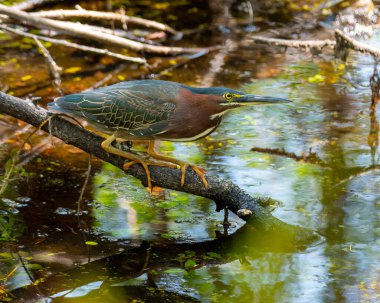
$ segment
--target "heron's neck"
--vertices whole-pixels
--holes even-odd
[[[234,108],[234,107],[229,108],[227,107],[225,108],[220,108],[220,111],[216,112],[216,113],[211,115],[210,118],[212,121],[216,119],[219,120],[228,112]]]

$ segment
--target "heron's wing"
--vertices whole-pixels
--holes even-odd
[[[129,132],[132,136],[141,137],[152,136],[161,132],[167,128],[169,118],[176,106],[173,102],[173,94],[168,94],[150,85],[125,85],[117,84],[103,89],[65,96],[55,100],[55,106],[51,106],[52,109],[68,112],[86,118],[89,122],[102,129],[112,131],[121,130]]]

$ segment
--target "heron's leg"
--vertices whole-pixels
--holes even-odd
[[[185,161],[180,160],[160,154],[155,150],[155,141],[150,140],[148,144],[148,149],[147,151],[149,155],[156,159],[165,161],[171,163],[178,164],[176,165],[180,166],[181,172],[181,186],[183,186],[185,181],[185,177],[186,171],[189,165],[192,168],[201,179],[205,187],[207,188],[208,184],[204,176],[205,172],[203,169],[197,166],[191,164]]]
[[[147,165],[156,166],[169,167],[173,168],[177,168],[178,165],[173,163],[169,163],[154,161],[149,161],[145,160],[145,163],[146,161]],[[123,165],[123,169],[126,170],[131,166],[137,163],[135,161],[131,161],[129,162],[128,162]]]
[[[113,141],[115,141],[117,137],[113,134],[101,143],[101,147],[106,151],[112,154],[118,155],[131,161],[126,163],[125,163],[123,167],[126,171],[131,165],[138,163],[142,165],[146,173],[147,178],[148,188],[150,189],[152,188],[151,183],[151,179],[150,172],[148,168],[149,163],[139,156],[130,152],[124,151],[121,150],[116,148],[111,145]]]

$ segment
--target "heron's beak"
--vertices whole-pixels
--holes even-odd
[[[255,95],[251,94],[247,94],[235,100],[234,102],[239,104],[243,106],[250,105],[268,104],[272,103],[287,103],[292,102],[292,101],[283,98],[266,96]]]

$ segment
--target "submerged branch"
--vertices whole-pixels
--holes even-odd
[[[315,235],[312,231],[288,224],[272,216],[270,212],[264,208],[258,203],[262,198],[254,198],[230,181],[206,174],[206,178],[209,185],[206,189],[202,182],[193,170],[188,169],[186,173],[186,180],[185,184],[182,188],[180,184],[181,175],[180,170],[171,168],[150,166],[152,184],[162,187],[189,193],[211,199],[217,204],[217,210],[221,210],[226,207],[247,222],[254,223],[256,228],[268,231],[273,231],[280,230],[287,233],[291,240],[297,241],[301,240],[304,241],[314,239]],[[110,154],[101,148],[101,143],[104,139],[58,116],[51,117],[46,110],[36,106],[30,102],[0,92],[0,113],[12,116],[35,126],[39,126],[50,117],[50,125],[44,125],[42,129],[54,136],[91,154],[122,169],[125,160],[118,156]],[[144,169],[139,165],[134,165],[125,173],[127,173],[141,180],[146,185],[147,181]]]
[[[256,43],[266,44],[271,45],[288,47],[301,48],[311,49],[312,48],[321,50],[326,47],[334,47],[336,43],[332,40],[310,40],[306,41],[302,40],[292,40],[284,39],[272,38],[260,36],[252,36],[251,39]]]
[[[252,147],[251,151],[269,154],[271,155],[280,156],[292,159],[298,162],[302,162],[319,165],[324,167],[328,165],[323,160],[319,158],[317,154],[310,151],[309,150],[309,154],[305,154],[297,155],[293,153],[287,152],[283,149],[264,148],[256,147]]]
[[[335,32],[335,37],[336,41],[327,39],[325,40],[293,40],[273,38],[266,37],[260,36],[255,36],[249,37],[256,43],[287,47],[302,48],[316,50],[320,52],[326,47],[330,47],[351,49],[362,53],[366,53],[377,59],[380,59],[380,50],[377,48],[358,41],[352,38],[345,34],[340,30],[336,29]]]
[[[380,59],[380,51],[378,48],[368,45],[367,45],[352,38],[345,34],[340,30],[335,30],[335,36],[337,40],[338,41],[342,40],[345,42],[345,46],[351,49],[362,53],[366,53],[377,59]]]

